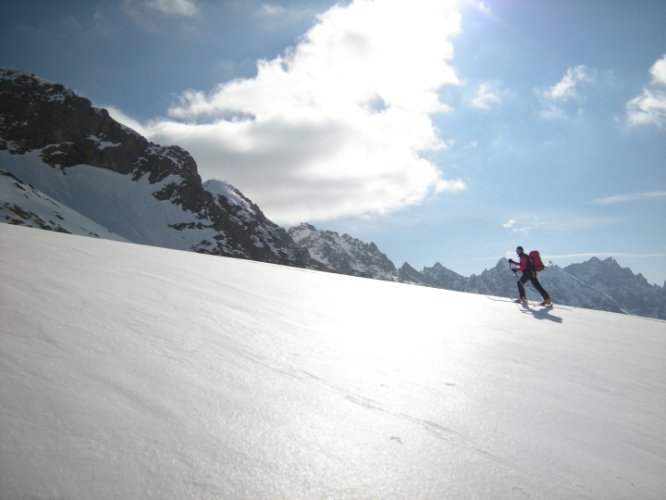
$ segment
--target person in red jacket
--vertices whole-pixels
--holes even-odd
[[[517,282],[519,297],[515,302],[522,303],[526,303],[527,299],[524,286],[529,280],[535,288],[543,297],[543,302],[539,305],[546,306],[552,305],[552,301],[547,291],[541,285],[537,278],[537,274],[532,265],[530,258],[524,251],[523,246],[517,246],[516,251],[519,258],[519,262],[516,262],[511,259],[508,260],[513,266],[514,271],[521,271],[522,275]]]

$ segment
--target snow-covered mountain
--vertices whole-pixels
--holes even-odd
[[[666,435],[663,424],[666,405],[666,322],[584,309],[530,309],[476,295],[84,237],[0,224],[0,498],[86,498],[311,499],[316,498],[481,499],[661,498],[666,490]]]
[[[307,250],[312,258],[308,267],[315,269],[385,280],[480,294],[513,297],[517,295],[516,283],[517,277],[511,272],[506,259],[499,259],[495,267],[484,270],[481,274],[465,277],[438,263],[418,271],[406,262],[398,270],[389,258],[372,243],[368,244],[346,234],[320,230],[309,224],[303,224],[289,229],[289,234],[303,251]],[[540,281],[559,304],[666,319],[666,293],[664,287],[649,285],[641,275],[636,276],[628,269],[621,269],[613,259],[602,261],[611,268],[600,269],[601,260],[591,259],[590,261],[563,269],[558,266],[551,266],[539,274]],[[526,288],[528,298],[541,301],[540,295],[528,284]]]
[[[425,283],[433,287],[459,291],[468,291],[468,280],[464,277],[445,267],[438,262],[431,267],[424,267],[422,274],[425,279]]]
[[[550,266],[539,274],[539,281],[554,299],[557,303],[613,312],[624,312],[620,304],[610,296],[571,275],[558,266]],[[477,276],[473,275],[469,278],[465,291],[476,293],[489,294],[505,296],[517,296],[516,282],[517,278],[509,269],[507,259],[500,259],[494,268],[486,270]],[[529,299],[541,301],[542,299],[539,293],[528,282],[526,290]]]
[[[393,281],[397,280],[397,272],[394,263],[372,243],[365,243],[347,234],[342,235],[333,231],[322,231],[309,224],[304,224],[288,229],[289,234],[299,248],[309,252],[311,261],[308,267],[343,274]]]
[[[572,264],[564,268],[566,272],[594,288],[603,292],[617,301],[628,313],[666,319],[666,288],[662,286],[652,285],[640,274],[636,275],[628,268],[622,268],[612,257],[601,260],[597,258],[592,258],[585,262],[578,264]]]
[[[518,277],[509,270],[508,262],[504,259],[499,259],[495,267],[484,271],[479,275],[464,277],[450,270],[438,263],[431,267],[425,267],[420,274],[421,279],[419,284],[433,287],[466,292],[507,297],[517,297],[516,281]],[[613,312],[624,312],[620,304],[614,298],[566,272],[558,266],[551,266],[539,274],[539,279],[542,284],[555,299],[560,304],[570,305]],[[529,299],[541,301],[541,296],[528,283],[526,290]],[[412,282],[419,282],[412,272]]]
[[[418,285],[426,286],[427,284],[424,275],[411,266],[409,263],[405,262],[397,271],[398,279],[399,282]]]
[[[177,146],[161,146],[150,142],[135,132],[111,119],[106,110],[93,107],[90,102],[58,84],[45,81],[25,72],[0,68],[0,168],[3,180],[0,195],[3,222],[88,235],[96,235],[145,244],[294,265],[304,265],[308,256],[297,248],[285,230],[268,220],[257,206],[228,184],[213,181],[203,185],[195,162],[189,153]]]

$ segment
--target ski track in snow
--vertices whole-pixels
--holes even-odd
[[[666,489],[666,322],[575,308],[527,312],[480,296],[49,232],[0,224],[0,498],[9,498],[605,498],[659,498]]]

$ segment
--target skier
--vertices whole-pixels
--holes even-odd
[[[516,262],[511,259],[509,261],[514,267],[514,271],[521,271],[522,275],[517,282],[519,297],[515,302],[520,303],[528,303],[524,286],[529,280],[536,289],[543,296],[543,302],[539,305],[548,306],[552,305],[552,301],[547,291],[541,285],[537,278],[537,274],[533,267],[529,256],[525,254],[522,246],[517,246],[516,252],[520,260]]]

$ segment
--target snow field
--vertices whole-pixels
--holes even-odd
[[[0,224],[0,498],[129,498],[659,498],[666,490],[666,322],[583,309],[528,309],[480,296],[61,234]]]

